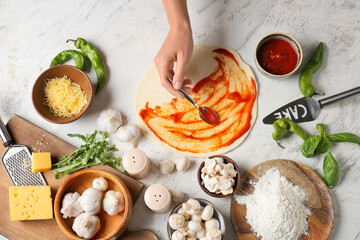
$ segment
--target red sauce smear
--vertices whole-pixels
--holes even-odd
[[[139,113],[143,121],[159,140],[178,150],[183,152],[200,153],[209,153],[230,145],[247,133],[251,126],[252,112],[257,94],[256,85],[253,79],[249,80],[244,70],[240,68],[239,64],[233,54],[225,49],[216,49],[212,52],[218,53],[214,59],[219,63],[211,74],[198,82],[193,88],[193,92],[191,96],[198,101],[201,106],[207,106],[216,112],[220,119],[219,125],[210,125],[202,121],[199,116],[198,110],[185,99],[181,100],[174,98],[169,102],[158,106],[150,107],[148,102]],[[212,115],[210,111],[204,111],[204,115],[211,121],[218,121],[217,117]]]
[[[293,46],[288,42],[282,39],[271,39],[264,43],[260,48],[257,55],[258,60],[261,67],[266,71],[273,74],[278,75],[282,75],[287,74],[294,70],[296,66],[298,60],[298,56]]]
[[[200,113],[202,117],[205,122],[211,125],[216,125],[220,122],[218,117],[216,113],[209,108],[207,107],[200,107]]]

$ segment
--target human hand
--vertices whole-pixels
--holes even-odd
[[[154,60],[156,66],[159,73],[161,85],[170,93],[175,96],[181,99],[184,98],[183,94],[178,91],[181,88],[188,93],[192,93],[191,87],[185,86],[191,84],[191,79],[184,79],[186,73],[186,69],[190,61],[193,50],[193,41],[191,28],[185,26],[181,26],[183,27],[171,28],[162,46]],[[166,76],[173,80],[173,85],[167,81]],[[177,62],[176,71],[173,70],[174,66],[174,62]]]

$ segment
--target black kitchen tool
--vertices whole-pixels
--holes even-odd
[[[296,100],[278,109],[267,116],[263,120],[263,124],[273,124],[277,119],[282,118],[288,118],[297,123],[311,121],[315,120],[318,116],[320,109],[326,106],[336,102],[343,99],[353,96],[360,93],[360,86],[355,88],[354,88],[344,92],[328,97],[317,101],[311,98],[304,97]]]

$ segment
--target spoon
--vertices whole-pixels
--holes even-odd
[[[200,107],[195,101],[195,100],[190,97],[183,89],[179,89],[179,90],[189,102],[193,104],[199,111],[199,115],[202,120],[207,123],[211,125],[215,125],[219,124],[220,120],[218,115],[211,109],[207,107]],[[168,77],[166,77],[168,81],[172,84],[173,84],[172,80]]]

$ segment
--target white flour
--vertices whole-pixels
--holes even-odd
[[[252,195],[244,196],[237,196],[236,201],[240,204],[245,204],[247,208],[247,213],[246,217],[247,221],[251,226],[254,232],[264,240],[296,240],[304,234],[307,234],[308,224],[307,218],[312,212],[303,203],[306,198],[306,194],[304,190],[298,186],[295,186],[284,177],[280,175],[280,171],[276,168],[272,168],[266,172],[266,174],[261,177],[258,182],[253,184],[255,189]]]

